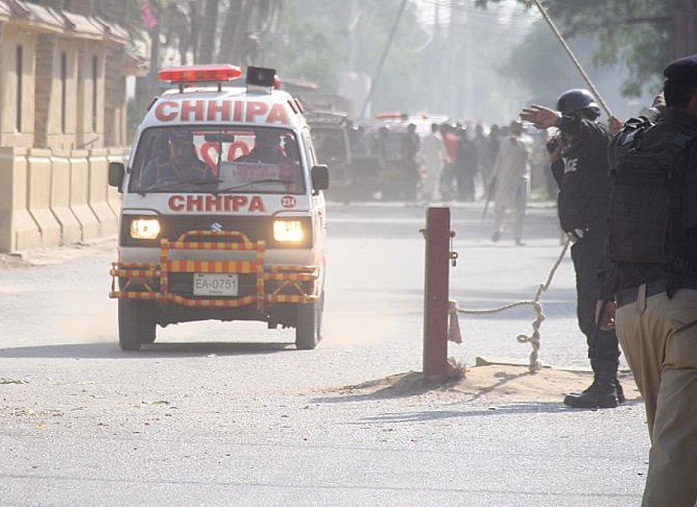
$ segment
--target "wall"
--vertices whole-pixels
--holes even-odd
[[[118,161],[127,162],[128,150],[124,149],[68,151],[64,149],[0,147],[0,252],[12,252],[54,247],[112,237],[117,233],[118,194],[107,186],[107,162]]]

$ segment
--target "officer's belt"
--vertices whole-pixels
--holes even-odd
[[[621,289],[615,293],[615,300],[618,308],[629,304],[636,303],[642,285]],[[667,282],[665,279],[655,281],[646,283],[646,298],[651,297],[666,292]],[[690,280],[679,284],[679,288],[684,289],[697,289],[697,281],[693,280]]]

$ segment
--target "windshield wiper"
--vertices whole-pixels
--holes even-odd
[[[256,184],[271,183],[277,183],[285,185],[297,183],[293,180],[286,180],[272,179],[267,179],[257,180],[250,182],[234,186],[225,187],[212,192],[216,194],[224,192],[230,192],[251,186]]]

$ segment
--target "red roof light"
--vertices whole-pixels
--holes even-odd
[[[160,70],[157,77],[162,81],[173,83],[219,82],[235,80],[241,76],[242,72],[240,68],[232,65],[200,65],[196,66],[177,67]]]

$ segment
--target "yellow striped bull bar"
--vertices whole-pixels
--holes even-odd
[[[159,263],[137,262],[113,262],[110,272],[112,278],[109,298],[116,298],[159,301],[164,304],[173,304],[190,307],[221,308],[237,308],[254,304],[260,312],[267,306],[279,303],[310,303],[318,299],[311,293],[315,283],[310,285],[311,290],[306,290],[300,282],[316,282],[318,275],[317,266],[288,266],[282,265],[264,266],[265,242],[261,240],[252,243],[246,235],[236,231],[187,231],[174,241],[163,239],[160,243],[160,259]],[[256,293],[235,298],[215,299],[188,298],[171,292],[169,286],[171,273],[253,274],[256,278]],[[254,261],[221,261],[177,260],[169,259],[172,250],[196,250],[255,251]],[[190,241],[190,237],[218,239],[225,237],[226,241]],[[270,280],[278,286],[268,294],[266,284]],[[117,289],[118,278],[121,282]]]

